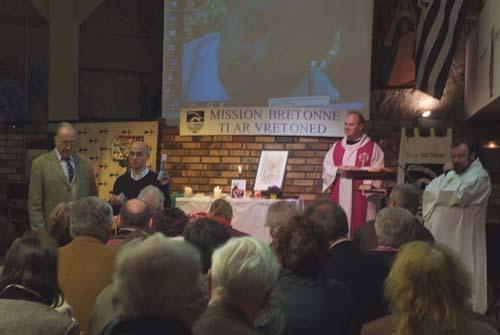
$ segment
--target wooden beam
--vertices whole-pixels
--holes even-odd
[[[77,8],[76,17],[80,24],[104,1],[105,0],[77,0]]]
[[[34,6],[47,21],[50,21],[50,0],[30,0],[32,5]]]

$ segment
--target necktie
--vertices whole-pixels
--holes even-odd
[[[64,159],[65,163],[66,162],[68,170],[68,178],[70,185],[74,176],[74,170],[70,162],[70,159]]]

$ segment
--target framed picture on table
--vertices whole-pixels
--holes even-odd
[[[246,180],[244,179],[233,179],[231,183],[231,198],[244,198],[245,194],[246,186]]]
[[[279,187],[281,190],[287,165],[288,151],[262,151],[260,157],[254,188],[255,191],[264,191],[273,186]]]

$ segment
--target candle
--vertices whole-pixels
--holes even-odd
[[[240,164],[238,167],[238,172],[241,176],[242,171],[242,167]]]
[[[192,188],[190,187],[185,187],[184,190],[184,196],[190,196],[194,193],[192,193]]]
[[[216,199],[220,198],[222,193],[222,189],[218,186],[216,186],[213,190],[213,195],[215,199]]]

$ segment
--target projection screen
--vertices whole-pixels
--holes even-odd
[[[278,105],[289,106],[331,105],[346,109],[359,110],[368,118],[370,90],[373,0],[165,0],[163,74],[163,118],[175,120],[181,107],[234,106],[261,106]]]

